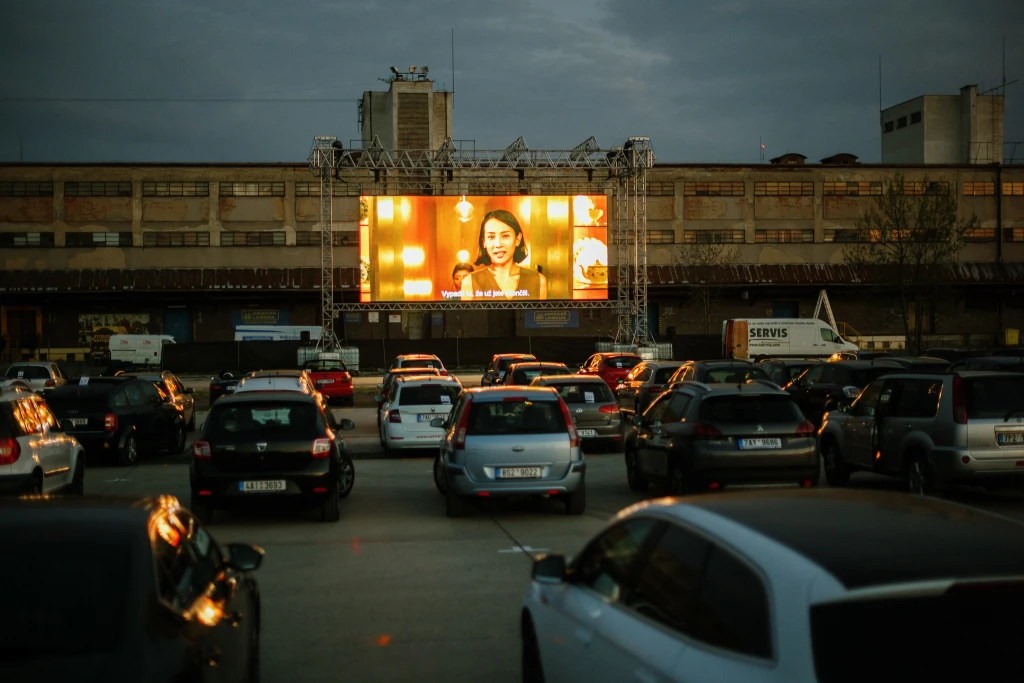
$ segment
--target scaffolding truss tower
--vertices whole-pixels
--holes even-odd
[[[334,351],[341,347],[334,330],[334,318],[336,314],[334,301],[333,258],[333,184],[336,168],[341,156],[341,145],[334,136],[316,136],[308,157],[310,172],[320,178],[319,219],[321,238],[321,334],[316,347],[322,351]]]

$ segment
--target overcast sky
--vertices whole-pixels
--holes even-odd
[[[477,148],[499,150],[521,135],[532,149],[565,149],[593,135],[605,149],[632,135],[649,135],[659,161],[757,161],[759,136],[769,157],[795,150],[814,160],[839,151],[858,154],[864,162],[879,161],[878,58],[883,57],[883,105],[889,106],[922,94],[955,94],[963,84],[998,86],[1001,74],[1001,38],[1005,34],[1007,80],[1024,77],[1024,0],[715,0],[215,0],[0,0],[0,161],[300,161],[306,158],[313,135],[334,135],[345,141],[358,137],[356,101],[364,90],[385,90],[389,66],[428,65],[439,86],[452,87],[451,30],[455,31],[455,80],[454,138],[475,139]],[[1024,81],[1007,88],[1006,140],[1024,140]],[[246,98],[340,99],[332,102],[172,102],[176,98]],[[130,98],[132,102],[86,102],[82,98]]]

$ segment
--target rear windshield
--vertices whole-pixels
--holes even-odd
[[[347,372],[347,366],[342,362],[338,360],[323,360],[319,361],[313,361],[305,363],[305,369],[306,369],[312,372]]]
[[[215,404],[207,421],[206,436],[212,439],[260,438],[265,439],[313,438],[318,431],[318,411],[315,405],[307,403],[285,402],[273,403],[255,402],[227,405],[219,405]]]
[[[508,400],[498,403],[471,403],[467,429],[467,433],[474,435],[530,434],[559,433],[567,432],[567,427],[560,403],[554,400],[539,400],[530,401],[524,400]]]
[[[79,380],[74,380],[55,389],[48,395],[47,401],[51,403],[58,402],[72,403],[81,400],[99,400],[105,402],[109,395],[126,384],[125,380],[109,378],[91,378],[87,385],[81,385]]]
[[[555,366],[540,368],[520,368],[514,371],[513,379],[519,383],[528,384],[535,378],[539,376],[552,376],[574,374],[568,368]]]
[[[423,384],[425,385],[400,386],[397,398],[398,405],[436,405],[451,406],[457,398],[461,392],[461,387],[453,384]]]
[[[418,359],[414,360],[403,360],[400,367],[403,368],[441,368],[442,364],[438,360],[432,359]]]
[[[512,364],[533,361],[537,359],[531,355],[526,357],[514,358],[506,358],[499,361],[498,367],[499,371],[506,371]]]
[[[662,368],[658,368],[654,374],[653,383],[658,384],[664,384],[668,382],[678,369],[678,367],[664,367]]]
[[[891,374],[895,372],[901,372],[901,368],[891,367],[873,367],[853,371],[850,376],[853,386],[860,388],[865,387],[873,381],[884,375]]]
[[[50,374],[47,368],[40,366],[10,366],[6,373],[6,377],[10,378],[33,379],[50,379]]]
[[[729,395],[731,396],[710,397],[700,405],[699,419],[712,423],[781,423],[800,422],[804,420],[804,416],[794,401],[787,396],[751,395]]]
[[[1004,419],[1008,417],[1024,417],[1024,376],[1017,374],[1011,375],[966,379],[968,419]]]
[[[642,361],[642,359],[638,357],[630,357],[617,357],[605,359],[603,362],[606,367],[614,369],[629,369],[634,367]]]
[[[863,683],[877,678],[883,670],[887,680],[921,681],[958,680],[1001,680],[997,672],[1020,671],[1019,630],[996,627],[1007,614],[1019,614],[1024,608],[1024,592],[1020,587],[990,588],[976,592],[938,596],[868,600],[813,606],[810,613],[813,654],[817,680],[823,683]],[[897,644],[901,653],[933,652],[936,643],[950,642],[951,634],[956,634],[955,645],[943,648],[941,656],[895,656],[889,647],[859,648],[855,657],[851,655],[850,644],[869,633],[873,642]],[[974,672],[965,678],[950,677],[951,671]]]
[[[557,391],[564,401],[569,404],[607,403],[616,401],[606,383],[602,382],[570,382],[553,384],[549,385]]]
[[[704,383],[734,383],[739,384],[751,380],[770,380],[766,373],[758,367],[754,366],[745,367],[741,366],[731,367],[712,368],[707,371],[707,378]]]
[[[0,439],[9,438],[13,437],[13,419],[12,412],[13,402],[9,401],[0,402]]]

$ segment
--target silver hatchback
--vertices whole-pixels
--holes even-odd
[[[602,378],[594,375],[569,375],[567,376],[539,376],[531,382],[530,387],[552,387],[557,391],[567,406],[577,428],[578,433],[588,450],[602,447],[608,450],[616,451],[620,449],[623,441],[623,424],[617,399]]]
[[[585,464],[579,436],[568,409],[555,390],[547,387],[496,387],[465,390],[446,419],[436,419],[430,425],[445,429],[434,468],[435,482],[440,492],[446,496],[448,517],[456,517],[467,514],[469,498],[524,496],[549,496],[564,499],[566,514],[577,515],[585,511]]]

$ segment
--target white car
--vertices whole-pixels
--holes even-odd
[[[52,362],[19,362],[11,364],[7,369],[5,375],[7,380],[21,379],[30,385],[33,391],[41,394],[47,390],[61,386],[66,382],[66,378],[58,365]]]
[[[895,492],[807,489],[726,493],[644,502],[621,511],[568,565],[561,555],[537,556],[521,610],[523,681],[683,683],[890,681],[1004,680],[1008,671],[1020,672],[1019,643],[1024,631],[1014,616],[1024,604],[1024,524],[959,504]]]
[[[294,371],[259,371],[251,373],[240,380],[234,391],[235,394],[250,391],[296,391],[309,395],[314,395],[318,393],[308,373],[302,370]]]
[[[431,426],[433,419],[445,419],[461,393],[463,388],[459,380],[452,376],[444,377],[433,375],[397,376],[388,400],[381,405],[380,442],[386,453],[391,450],[419,448],[436,448],[445,433],[445,429]]]
[[[0,494],[48,494],[62,490],[66,493],[81,495],[84,491],[84,476],[85,462],[82,447],[74,437],[64,433],[57,419],[41,397],[25,390],[0,390]]]

